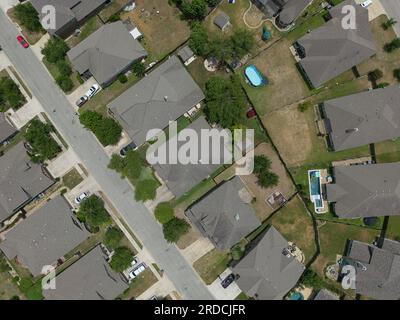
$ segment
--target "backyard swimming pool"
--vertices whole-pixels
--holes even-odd
[[[296,300],[296,301],[300,300],[304,300],[304,297],[302,293],[298,292],[295,292],[290,296],[290,300]]]
[[[248,80],[251,84],[252,85],[256,87],[262,86],[268,83],[266,79],[261,73],[254,65],[249,65],[245,70],[245,75]]]
[[[316,214],[317,213],[319,213],[324,209],[324,205],[322,197],[321,178],[321,174],[319,170],[310,170],[308,173],[309,184],[310,190],[310,199],[314,204]]]

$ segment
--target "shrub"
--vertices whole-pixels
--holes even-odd
[[[74,86],[72,81],[69,76],[65,75],[61,75],[57,77],[56,82],[59,86],[64,92],[68,92],[72,90]]]
[[[170,203],[168,202],[163,202],[158,205],[155,210],[155,216],[158,221],[162,224],[165,224],[172,220],[174,217],[174,211]]]
[[[231,250],[231,255],[233,260],[238,261],[243,257],[245,251],[243,247],[239,244],[236,244]]]
[[[138,77],[143,77],[145,73],[146,68],[144,64],[139,61],[136,61],[132,66],[132,72]]]
[[[400,82],[400,69],[395,69],[393,72],[394,77]]]
[[[183,16],[187,19],[194,19],[203,20],[207,13],[207,5],[205,1],[206,0],[193,0],[190,2],[187,0],[183,0],[180,6],[181,12],[182,10]]]
[[[7,77],[2,77],[0,80],[0,111],[5,111],[10,108],[17,109],[22,106],[25,101],[25,99],[18,86],[11,78]]]
[[[42,26],[40,22],[39,15],[38,13],[32,5],[31,3],[27,3],[23,4],[18,4],[15,8],[15,15],[16,17],[19,21],[21,25],[22,25],[28,30],[32,32],[39,32],[43,30]]]
[[[133,254],[129,248],[125,247],[120,247],[116,249],[109,264],[112,269],[117,272],[121,272],[125,270],[131,265],[133,258]]]
[[[144,181],[139,181],[136,186],[135,194],[135,198],[137,201],[141,201],[154,200],[156,196],[156,190],[158,186],[156,181],[154,180],[142,180]]]
[[[91,229],[95,229],[106,224],[110,223],[110,217],[107,211],[104,207],[104,203],[102,199],[95,195],[93,195],[83,200],[81,204],[80,209],[77,214],[78,218],[82,221],[86,223]]]
[[[254,161],[254,173],[258,178],[258,183],[261,187],[266,188],[272,187],[277,185],[279,181],[279,177],[274,173],[270,171],[271,166],[271,162],[270,159],[265,156],[261,155],[259,156],[255,156]]]
[[[311,102],[302,102],[304,103],[300,103],[298,106],[298,110],[303,113],[304,112],[308,110],[312,105]]]
[[[209,45],[209,41],[207,31],[205,27],[200,22],[196,22],[192,24],[191,29],[191,35],[189,40],[189,44],[190,48],[194,51],[194,53],[200,56],[206,56],[209,52],[210,50]]]
[[[109,24],[110,23],[115,22],[121,20],[120,14],[118,13],[114,14],[108,19]]]
[[[254,173],[258,174],[261,173],[266,170],[269,170],[271,166],[271,160],[265,156],[261,155],[254,157]]]
[[[127,83],[128,79],[126,75],[124,74],[120,74],[118,77],[119,82],[123,84],[126,83]]]
[[[66,54],[69,50],[69,48],[65,42],[61,39],[56,37],[53,37],[47,42],[45,46],[42,50],[42,54],[44,55],[46,60],[51,63],[56,63],[60,60],[64,60]]]
[[[57,61],[56,65],[61,75],[66,76],[70,76],[72,73],[72,69],[69,63],[64,59],[62,60]]]
[[[368,79],[373,82],[375,82],[383,77],[383,73],[380,69],[376,69],[374,70],[369,72],[368,75]]]
[[[104,240],[105,245],[111,249],[114,249],[118,247],[120,243],[123,238],[123,234],[118,228],[112,227],[108,229],[105,235]]]
[[[187,220],[180,219],[175,217],[165,224],[163,226],[163,230],[164,236],[167,241],[171,243],[176,243],[180,238],[182,236],[188,232],[190,228],[190,225],[185,221]]]
[[[400,48],[400,38],[397,38],[392,41],[392,42],[385,44],[384,49],[385,51],[390,53],[391,52],[392,52],[397,49]]]
[[[102,116],[100,113],[93,111],[88,110],[84,112],[80,115],[80,121],[83,125],[94,133],[103,146],[114,145],[118,143],[121,137],[122,132],[122,128],[116,121],[111,118]]]
[[[384,88],[390,85],[389,83],[385,82],[379,84],[375,87],[378,88]]]

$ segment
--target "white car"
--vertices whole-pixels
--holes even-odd
[[[98,84],[94,84],[87,92],[85,95],[86,95],[88,99],[90,99],[100,90],[100,86]]]
[[[362,3],[361,4],[362,7],[365,8],[366,8],[374,2],[371,0],[367,0]]]
[[[86,192],[85,192],[81,194],[75,199],[75,203],[77,204],[80,204],[83,200],[89,197],[89,194]]]
[[[136,268],[130,272],[129,277],[132,281],[134,279],[140,274],[144,271],[146,270],[146,266],[143,264],[140,265]]]

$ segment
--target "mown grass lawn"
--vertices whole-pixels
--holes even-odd
[[[146,291],[148,289],[158,281],[156,277],[150,269],[148,269],[144,271],[137,277],[132,281],[129,287],[120,297],[124,300],[131,300],[136,298]]]
[[[205,283],[209,285],[213,283],[223,271],[225,271],[228,266],[231,259],[229,253],[220,251],[214,248],[213,250],[206,254],[198,260],[194,262],[193,266]]]
[[[91,18],[80,28],[81,32],[78,36],[73,36],[71,37],[66,41],[69,47],[72,48],[74,47],[85,39],[102,26],[103,26],[103,24],[100,18],[96,15]]]
[[[69,189],[71,190],[73,189],[83,181],[83,179],[81,175],[79,173],[76,168],[74,168],[65,175],[64,176],[62,179],[63,184]]]

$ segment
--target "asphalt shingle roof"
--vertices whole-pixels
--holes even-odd
[[[11,136],[15,134],[17,131],[6,119],[6,117],[4,113],[0,112],[0,143],[4,142],[6,140]]]

